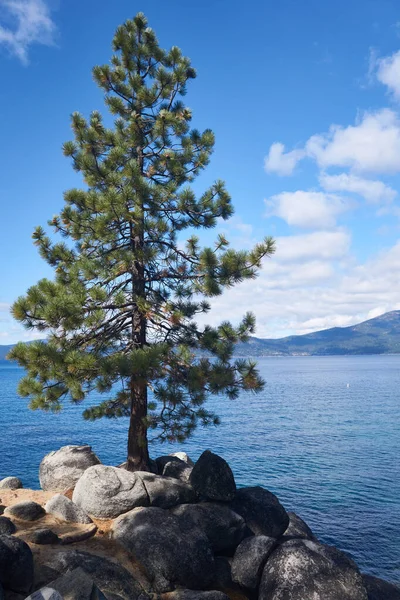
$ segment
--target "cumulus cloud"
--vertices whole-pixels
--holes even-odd
[[[349,251],[351,242],[351,237],[349,232],[344,230],[338,230],[334,231],[319,231],[301,235],[278,237],[276,241],[276,253],[274,256],[279,262],[292,263],[293,269],[297,268],[296,264],[300,261],[315,261],[316,259],[328,261],[335,259],[342,259],[346,257]]]
[[[330,228],[335,226],[337,216],[349,208],[349,204],[339,196],[322,192],[298,190],[294,192],[283,192],[272,197],[265,201],[267,208],[267,216],[276,216],[281,218],[286,221],[289,225],[298,227],[311,229],[324,228]]]
[[[378,59],[372,58],[374,70],[375,70],[378,81],[387,86],[389,90],[397,100],[400,100],[400,50],[390,56]]]
[[[354,193],[364,197],[367,202],[376,204],[381,203],[391,203],[397,195],[397,192],[389,186],[385,185],[382,181],[366,179],[353,174],[343,173],[336,175],[329,175],[323,171],[319,177],[320,184],[324,189],[330,192],[345,192]]]
[[[268,155],[265,157],[264,166],[267,172],[273,172],[281,176],[291,175],[299,161],[305,156],[305,151],[302,149],[296,149],[289,152],[285,153],[285,147],[282,143],[276,142],[271,145]]]
[[[55,25],[51,18],[48,7],[43,0],[0,0],[0,45],[4,46],[24,64],[28,64],[29,60],[29,52],[30,46],[34,44],[51,45],[54,43]],[[4,23],[12,23],[5,25]]]

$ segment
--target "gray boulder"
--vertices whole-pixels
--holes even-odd
[[[56,451],[51,452],[44,457],[40,464],[39,473],[40,484],[42,489],[48,491],[63,491],[74,487],[77,481],[88,468],[94,465],[100,464],[100,460],[92,451],[90,446],[65,446]]]
[[[205,450],[195,464],[191,473],[189,481],[199,496],[205,499],[215,501],[231,501],[235,496],[236,486],[233,474],[228,464],[224,459],[208,450]]]
[[[9,518],[2,516],[0,516],[0,535],[11,535],[15,533],[16,532],[16,528],[14,524]]]
[[[259,590],[259,600],[302,600],[306,599],[321,600],[368,600],[360,572],[354,562],[343,553],[335,548],[303,539],[292,539],[279,546],[268,559],[264,569]]]
[[[154,591],[160,593],[170,591],[177,585],[193,589],[206,589],[212,583],[214,576],[214,559],[212,549],[208,539],[201,530],[193,528],[188,530],[181,519],[167,511],[157,507],[137,508],[124,515],[120,516],[113,524],[112,536],[120,545],[124,547],[143,568],[151,582]]]
[[[0,584],[7,590],[11,590],[18,593],[25,593],[29,591],[33,582],[34,574],[33,556],[29,546],[22,540],[14,536],[0,535]]]
[[[161,474],[166,477],[170,477],[178,479],[184,482],[189,482],[190,476],[193,468],[188,466],[187,464],[182,461],[179,462],[175,461],[168,461],[165,465]]]
[[[25,600],[64,600],[60,593],[54,589],[50,587],[44,587],[34,592],[28,596]]]
[[[184,462],[190,467],[194,467],[194,463],[187,454],[188,453],[182,452],[174,452],[176,453],[171,453],[169,456],[178,458]]]
[[[363,582],[367,592],[368,600],[400,600],[400,587],[370,575],[363,575]]]
[[[233,552],[248,532],[246,525],[242,517],[233,512],[228,506],[220,504],[207,502],[196,504],[184,504],[171,509],[172,513],[180,518],[181,522],[189,531],[194,528],[202,530],[209,540],[214,552]]]
[[[168,600],[229,600],[229,596],[224,593],[220,591],[204,591],[184,589],[180,589],[172,592],[168,594]]]
[[[105,594],[107,598],[119,597],[123,600],[133,600],[144,599],[143,594],[146,595],[146,591],[122,565],[111,559],[81,551],[73,550],[58,550],[47,556],[47,560],[46,564],[42,565],[41,574],[41,586],[50,586],[54,578],[54,573],[56,572],[61,575],[80,567],[93,581],[100,590]],[[44,577],[43,570],[44,565],[49,574],[48,579]]]
[[[60,542],[60,539],[57,534],[47,527],[42,529],[38,529],[34,531],[30,534],[29,541],[32,543],[40,545],[56,544]]]
[[[264,535],[270,537],[279,537],[285,532],[289,524],[289,519],[288,515],[276,496],[270,492],[258,486],[254,487],[248,487],[239,489],[230,505],[231,509],[243,517],[247,525],[255,535]]]
[[[147,493],[150,505],[162,508],[167,508],[175,506],[178,504],[196,502],[196,495],[191,485],[180,481],[174,478],[166,477],[145,472],[137,472],[136,474],[141,480]]]
[[[13,517],[21,520],[30,521],[35,521],[41,518],[45,515],[45,511],[41,505],[33,501],[23,501],[8,507],[4,510],[4,515]]]
[[[45,509],[47,513],[52,515],[61,520],[68,522],[87,524],[92,523],[92,519],[88,516],[84,510],[65,496],[60,494],[57,494],[50,499],[45,505]]]
[[[63,600],[107,600],[104,594],[96,585],[87,573],[82,568],[78,567],[66,573],[62,576],[49,584],[48,589],[52,589],[59,593]]]
[[[284,534],[285,540],[296,538],[308,539],[314,541],[318,541],[310,528],[296,513],[292,512],[288,512],[289,520],[289,524]]]
[[[96,465],[88,468],[76,484],[73,494],[73,502],[89,515],[100,518],[113,518],[138,506],[149,506],[149,499],[141,477],[136,473],[129,472],[121,468],[102,465]]]
[[[0,489],[19,489],[23,488],[23,485],[21,480],[17,477],[6,477],[0,481]]]
[[[277,544],[277,539],[265,536],[253,536],[243,540],[236,550],[231,567],[232,577],[233,581],[250,590],[255,590],[258,588],[265,563]]]

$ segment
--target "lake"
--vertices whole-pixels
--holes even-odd
[[[340,356],[334,357],[271,357],[258,359],[259,368],[268,385],[260,395],[244,394],[236,401],[212,400],[208,403],[221,416],[222,424],[215,428],[198,430],[192,439],[178,446],[154,445],[152,456],[182,449],[194,459],[207,447],[224,457],[230,464],[239,485],[262,485],[276,494],[287,509],[296,511],[311,527],[320,540],[350,553],[362,570],[394,582],[400,581],[400,356]],[[0,404],[2,431],[0,442],[0,478],[10,475],[21,476],[25,487],[38,487],[38,466],[43,455],[66,444],[90,444],[104,464],[120,464],[125,458],[127,419],[86,422],[80,416],[82,407],[69,404],[57,415],[28,411],[27,402],[16,395],[16,386],[22,372],[19,368],[0,363]]]

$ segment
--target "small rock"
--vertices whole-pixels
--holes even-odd
[[[363,582],[367,592],[368,600],[400,600],[400,587],[388,582],[370,575],[363,575]]]
[[[76,523],[87,524],[92,523],[92,519],[85,513],[85,511],[65,496],[60,494],[54,496],[46,503],[45,508],[46,512],[63,521]]]
[[[7,507],[4,513],[7,516],[11,516],[18,519],[28,521],[33,521],[37,520],[41,518],[46,514],[45,511],[41,505],[33,501],[24,501]]]
[[[75,486],[77,481],[88,468],[94,465],[100,464],[100,460],[92,451],[90,446],[65,446],[56,451],[51,452],[44,457],[40,464],[39,473],[39,477],[41,488],[46,491],[61,491]]]
[[[213,548],[214,552],[233,552],[240,543],[247,533],[247,527],[242,517],[235,513],[227,506],[215,503],[207,502],[196,504],[186,504],[180,505],[171,510],[174,515],[179,516],[181,521],[188,530],[195,528],[202,530],[209,540]]]
[[[69,544],[75,543],[83,541],[92,537],[96,534],[97,528],[96,524],[91,524],[83,527],[78,531],[74,531],[60,535],[59,537],[60,543],[64,545]]]
[[[135,509],[115,520],[112,531],[113,538],[129,552],[133,555],[134,560],[140,563],[151,582],[154,591],[159,593],[171,591],[177,585],[198,589],[205,589],[211,584],[214,578],[214,559],[212,549],[207,538],[202,531],[194,528],[188,530],[182,520],[168,511],[155,507]]]
[[[169,456],[178,458],[187,464],[188,466],[193,467],[194,465],[194,463],[187,454],[188,453],[182,452],[174,452],[176,453],[171,453]]]
[[[184,589],[180,589],[164,595],[165,600],[229,600],[229,596],[224,593],[220,591],[203,591]]]
[[[14,536],[0,535],[0,583],[5,589],[20,593],[25,593],[29,591],[33,582],[34,573],[33,558],[32,553],[28,545],[22,540]]]
[[[276,538],[282,535],[286,530],[289,524],[289,518],[284,508],[280,503],[277,497],[268,491],[258,486],[242,488],[238,490],[234,499],[230,506],[233,510],[243,517],[249,527],[255,535],[263,535]]]
[[[265,536],[255,536],[244,539],[238,547],[233,558],[232,567],[232,577],[233,581],[250,590],[255,590],[258,588],[264,566],[268,558],[276,546],[276,539]]]
[[[25,600],[64,600],[64,599],[59,592],[49,587],[44,587],[29,595]]]
[[[6,477],[0,481],[0,489],[11,489],[11,490],[24,488],[23,487],[23,485],[21,481],[18,477]]]
[[[368,600],[361,576],[355,563],[343,553],[335,548],[303,539],[292,539],[282,544],[271,554],[266,563],[262,576],[259,591],[259,600],[303,600],[307,599],[320,600]]]
[[[15,533],[16,532],[16,528],[14,524],[9,518],[2,516],[0,516],[0,535],[11,535]]]
[[[318,541],[310,528],[296,513],[292,512],[288,512],[289,520],[289,524],[286,530],[283,535],[285,539],[290,539],[297,538],[308,539],[314,541]]]
[[[231,501],[235,496],[236,486],[233,474],[228,464],[224,459],[206,449],[194,465],[189,481],[197,493],[201,496],[209,500],[220,501]]]
[[[52,544],[56,544],[60,542],[58,535],[49,528],[45,528],[41,529],[37,529],[30,534],[29,541],[35,544],[42,545]]]
[[[0,505],[0,515],[2,515],[3,514],[5,509],[6,509],[6,506],[4,505]]]

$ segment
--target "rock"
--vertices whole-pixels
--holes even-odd
[[[0,583],[5,589],[20,593],[25,593],[29,591],[33,582],[34,573],[33,558],[32,553],[28,545],[22,540],[14,536],[0,535]]]
[[[100,556],[81,551],[73,550],[61,550],[52,552],[44,566],[52,573],[56,572],[60,575],[80,567],[91,578],[98,588],[102,590],[106,597],[110,599],[117,596],[124,600],[139,600],[140,595],[142,600],[146,591],[122,565],[110,559]],[[51,577],[48,581],[42,580],[42,585],[50,585],[54,577]]]
[[[367,592],[368,600],[400,600],[400,587],[370,575],[363,575],[363,582]]]
[[[0,505],[0,515],[2,515],[3,514],[5,509],[6,509],[6,506],[4,505]]]
[[[38,590],[29,595],[25,600],[64,600],[64,599],[59,592],[49,587],[45,587]]]
[[[184,482],[189,482],[190,476],[193,468],[188,466],[182,462],[170,461],[165,464],[162,474],[165,477],[170,477],[178,479]]]
[[[250,590],[256,590],[259,585],[264,566],[268,558],[276,546],[277,543],[275,538],[264,536],[255,536],[244,539],[238,547],[234,555],[231,569],[233,581]]]
[[[11,489],[11,490],[24,488],[23,487],[23,485],[21,481],[18,477],[6,477],[0,481],[0,489]]]
[[[368,600],[361,576],[355,563],[343,553],[335,548],[303,539],[292,539],[279,546],[268,559],[263,572],[259,592],[259,600],[303,600],[307,599],[320,600]]]
[[[5,597],[3,588],[0,583],[0,600],[5,600]]]
[[[171,478],[144,472],[136,472],[137,477],[141,479],[147,494],[150,505],[162,508],[167,508],[175,506],[178,504],[190,503],[196,501],[196,495],[191,485],[187,483]]]
[[[233,474],[227,462],[222,458],[206,449],[200,457],[194,466],[189,480],[195,491],[202,497],[209,500],[220,501],[231,501],[235,496],[236,486]]]
[[[65,446],[56,451],[51,452],[44,457],[40,464],[39,473],[39,477],[41,488],[46,491],[61,491],[74,486],[78,480],[87,469],[94,465],[100,464],[100,460],[92,451],[90,446]]]
[[[231,509],[243,517],[249,527],[255,535],[264,535],[270,537],[279,537],[285,532],[289,524],[289,518],[284,508],[280,503],[277,497],[268,491],[258,486],[256,487],[248,487],[239,489],[230,505]]]
[[[62,576],[49,584],[48,589],[52,589],[59,593],[63,600],[107,600],[102,591],[98,588],[90,577],[82,568],[78,567],[66,573]]]
[[[229,596],[224,593],[220,591],[203,591],[184,589],[180,589],[172,592],[164,596],[165,600],[229,600]]]
[[[171,510],[174,515],[179,516],[181,521],[188,530],[195,528],[202,530],[209,540],[214,552],[218,552],[222,551],[229,552],[233,552],[248,532],[246,525],[242,517],[233,512],[230,508],[225,505],[207,502],[196,504],[186,504],[180,505]]]
[[[158,473],[162,474],[163,471],[166,464],[173,462],[184,467],[188,466],[186,462],[180,458],[176,456],[168,455],[164,455],[155,459],[156,465],[157,465]]]
[[[45,528],[41,529],[37,529],[30,534],[29,541],[35,544],[42,545],[52,544],[56,544],[60,542],[58,535],[49,528]]]
[[[45,505],[45,509],[47,513],[52,515],[61,520],[68,522],[87,524],[92,523],[92,519],[85,513],[85,511],[65,496],[60,494],[57,494],[50,499]]]
[[[80,542],[88,539],[92,537],[96,534],[97,530],[97,526],[92,523],[92,524],[84,526],[79,530],[66,533],[59,536],[60,543],[64,545],[74,543]]]
[[[73,495],[73,502],[90,515],[100,518],[113,518],[138,506],[149,506],[149,499],[142,480],[137,473],[129,472],[121,468],[101,465],[95,465],[87,469],[77,483]]]
[[[241,592],[241,598],[244,598],[243,594],[243,590],[233,581],[232,576],[231,565],[232,559],[225,556],[215,556],[215,577],[213,583],[213,587],[224,590],[227,592]]]
[[[194,463],[187,454],[188,453],[182,452],[174,452],[176,453],[171,453],[169,456],[178,458],[187,464],[188,466],[193,467],[194,465]]]
[[[285,540],[296,538],[308,539],[314,541],[318,541],[309,526],[297,515],[293,512],[288,512],[289,520],[289,524],[284,534]]]
[[[188,530],[181,519],[167,511],[157,507],[135,509],[115,520],[112,531],[113,538],[122,546],[132,554],[134,559],[142,566],[150,580],[155,592],[164,592],[171,591],[176,584],[193,589],[205,589],[212,583],[214,576],[214,558],[210,543],[202,531],[193,528]]]
[[[45,511],[41,505],[33,501],[23,501],[8,507],[4,510],[4,515],[13,517],[21,520],[30,521],[35,521],[41,518],[45,515]]]
[[[2,516],[0,516],[0,535],[11,535],[15,533],[16,532],[16,528],[14,524],[9,518]]]

